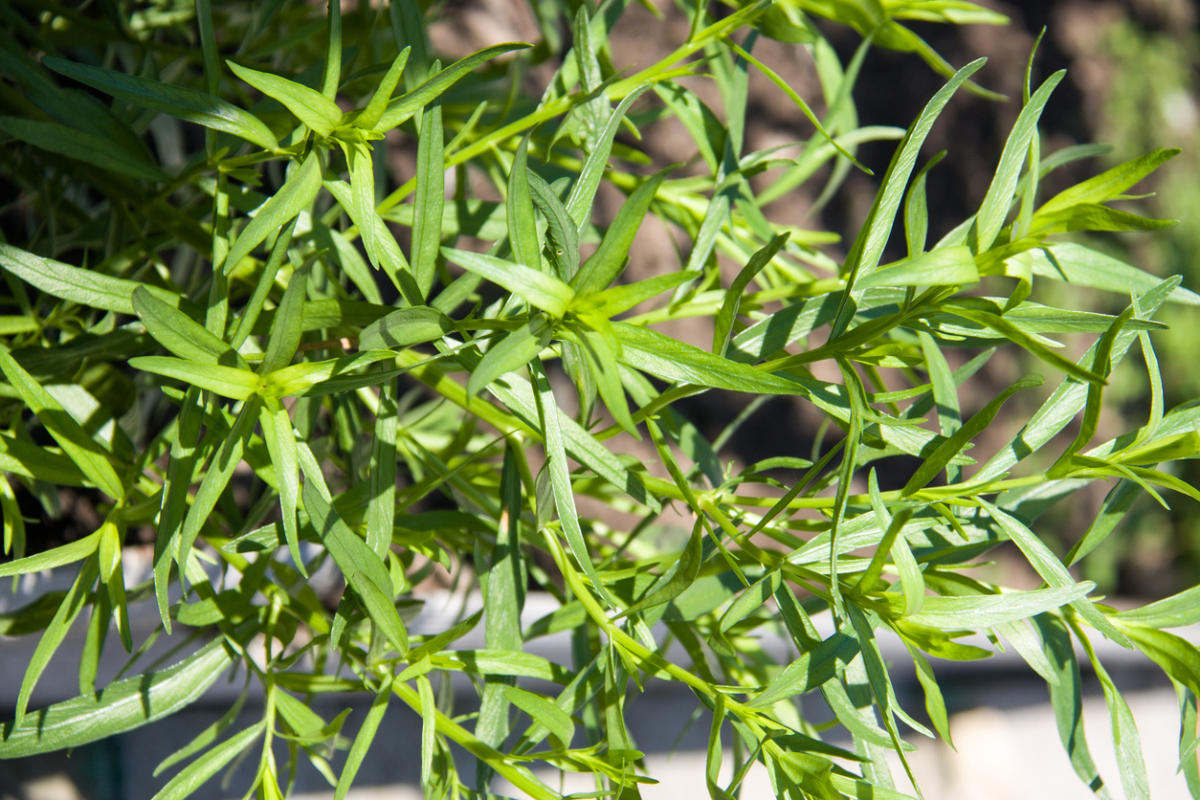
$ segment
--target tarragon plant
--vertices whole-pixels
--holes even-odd
[[[737,797],[748,769],[759,764],[781,798],[900,798],[919,794],[911,776],[892,778],[886,754],[905,756],[911,736],[952,737],[933,659],[970,660],[1011,648],[1046,682],[1070,763],[1099,796],[1147,797],[1147,776],[1131,709],[1095,654],[1101,637],[1155,661],[1179,690],[1181,771],[1199,798],[1196,743],[1200,650],[1170,629],[1200,622],[1200,588],[1120,612],[1071,572],[1145,493],[1161,504],[1200,498],[1171,468],[1200,452],[1197,404],[1164,409],[1152,339],[1163,304],[1200,305],[1200,296],[1072,239],[1077,231],[1150,231],[1169,223],[1130,211],[1128,191],[1175,152],[1160,149],[1064,189],[1055,169],[1095,154],[1094,147],[1042,152],[1037,123],[1063,73],[1040,80],[1027,68],[1021,108],[981,204],[928,230],[925,139],[957,92],[988,94],[982,60],[954,69],[909,27],[910,23],[1004,24],[1004,17],[963,0],[678,1],[688,32],[664,58],[637,70],[613,62],[610,34],[629,1],[531,3],[539,41],[495,45],[444,64],[427,36],[437,5],[190,2],[72,4],[15,0],[0,9],[3,202],[0,446],[5,578],[63,569],[74,582],[0,616],[0,633],[36,638],[11,717],[0,731],[0,758],[17,758],[94,741],[174,714],[232,675],[263,699],[249,718],[241,703],[160,766],[163,798],[184,798],[246,752],[257,765],[247,795],[286,797],[299,770],[316,769],[345,797],[389,708],[407,705],[421,716],[421,786],[428,797],[488,796],[501,778],[527,798],[557,798],[545,770],[594,775],[596,796],[637,797],[647,769],[625,711],[656,683],[685,685],[710,733],[705,780],[713,799]],[[873,47],[913,53],[910,69],[946,80],[906,130],[858,124],[855,77]],[[823,419],[808,450],[744,464],[728,448],[771,396],[789,397]],[[856,169],[879,187],[865,220],[843,238],[773,214],[770,204],[792,192],[837,193]],[[791,149],[749,149],[747,85],[760,72],[812,122]],[[1106,383],[1132,350],[1149,374],[1148,415],[1111,439],[1097,434]],[[1111,712],[1120,776],[1099,777],[1081,727],[1080,660],[1097,675]],[[437,632],[412,628],[435,572],[483,607]],[[805,99],[755,53],[765,37],[791,44],[813,66],[823,97]],[[970,571],[1009,544],[1041,579],[1040,587],[1012,591]],[[1054,552],[1038,534],[1038,514],[1058,503],[1091,519],[1069,553]],[[1101,290],[1126,305],[1116,316],[1036,301],[1048,281]],[[650,215],[677,237],[678,264],[647,274],[633,243]],[[78,664],[79,697],[38,709],[30,697],[53,656]],[[639,137],[665,118],[682,124],[694,147],[673,165],[651,163]],[[743,410],[714,436],[687,419],[685,397],[731,392]],[[48,542],[65,495],[95,508],[98,525],[66,543]],[[976,383],[998,354],[1039,369],[980,399]],[[309,701],[325,692],[358,692],[366,716],[321,718]],[[892,672],[915,669],[925,711],[899,707]],[[528,653],[530,640],[567,630],[570,664]],[[865,141],[893,141],[892,161],[873,174],[855,157]],[[689,318],[711,332],[711,347],[685,343],[662,330]],[[104,647],[131,654],[119,679],[97,680]],[[851,59],[840,58],[827,38],[844,25],[862,37]],[[152,576],[142,582],[126,564],[132,547],[152,548]],[[1039,399],[1034,415],[1014,420],[1004,405],[1019,391]],[[478,702],[456,708],[444,685],[465,675]],[[837,726],[815,725],[798,700],[819,695]],[[531,622],[522,612],[531,591],[550,598],[554,611]],[[901,641],[912,664],[885,664],[879,637]],[[974,447],[987,428],[1017,431],[1002,447]],[[159,618],[150,640],[135,636],[131,613]],[[72,625],[86,629],[81,653],[59,652]],[[1107,487],[1100,508],[1082,505],[1090,484]],[[165,661],[145,654],[163,639],[175,646]],[[313,589],[318,570],[337,586],[332,596]],[[600,198],[624,195],[615,213],[601,214]],[[458,644],[478,628],[484,648]]]

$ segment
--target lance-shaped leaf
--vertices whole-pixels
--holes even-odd
[[[403,657],[408,654],[408,634],[393,602],[393,586],[389,575],[382,561],[344,521],[321,490],[324,484],[316,464],[303,456],[307,448],[302,448],[300,462],[306,478],[303,484],[304,505],[323,542],[344,576],[350,588],[354,590],[367,613],[383,634]]]
[[[445,201],[445,172],[442,110],[440,104],[425,110],[422,118],[418,145],[416,187],[412,244],[410,259],[420,298],[427,297],[433,283],[437,256],[442,234],[442,220]]]
[[[885,286],[916,286],[961,285],[979,282],[979,273],[974,256],[966,246],[946,246],[897,263],[883,266],[858,281],[856,287],[863,289]]]
[[[277,145],[276,139],[267,126],[257,117],[243,109],[216,96],[185,87],[47,56],[41,61],[44,65],[59,73],[119,99],[213,129],[232,134],[268,150],[273,150]]]
[[[359,338],[359,348],[365,350],[399,349],[435,340],[454,330],[453,322],[438,310],[425,306],[420,306],[395,310],[363,328]]]
[[[385,132],[399,125],[437,98],[479,65],[501,54],[530,47],[527,43],[503,43],[486,48],[456,61],[406,94],[389,102],[385,110],[373,128],[379,132]]]
[[[584,162],[579,175],[575,180],[565,203],[566,210],[575,223],[577,229],[580,233],[586,228],[589,214],[593,206],[595,195],[605,171],[615,135],[628,109],[648,87],[643,86],[637,88],[625,97],[609,117],[599,136]]]
[[[1036,374],[1021,379],[1008,387],[990,401],[949,437],[944,439],[928,454],[903,488],[902,494],[909,495],[925,486],[950,463],[952,458],[964,449],[971,440],[989,426],[998,413],[1002,405],[1016,392],[1026,388],[1041,385],[1043,379]]]
[[[240,357],[231,346],[179,310],[147,291],[144,286],[138,286],[132,293],[133,308],[146,327],[151,336],[166,349],[182,359],[195,362],[215,364],[223,362],[227,365],[245,366]]]
[[[260,424],[272,463],[276,470],[282,522],[285,535],[293,561],[301,574],[307,577],[307,572],[299,546],[299,532],[296,514],[299,495],[299,468],[294,432],[289,412],[278,400],[273,399],[265,403],[260,418]]]
[[[0,368],[11,387],[79,469],[94,485],[114,499],[125,498],[125,489],[108,452],[63,408],[61,404],[22,367],[4,346],[0,344]]]
[[[274,315],[266,349],[258,370],[260,375],[266,375],[287,366],[296,354],[302,334],[302,318],[309,270],[307,266],[294,272]]]
[[[502,375],[522,368],[540,353],[549,343],[551,329],[544,315],[536,314],[521,327],[505,334],[490,347],[478,364],[471,372],[467,386],[468,394],[473,395]]]
[[[1000,231],[1009,212],[1022,167],[1028,155],[1030,141],[1036,134],[1038,121],[1051,93],[1065,75],[1065,70],[1059,70],[1046,79],[1033,94],[1020,113],[1007,140],[995,173],[975,218],[973,243],[976,252],[981,253],[990,248]]]
[[[20,725],[6,724],[0,737],[0,759],[20,758],[82,745],[118,734],[171,715],[195,701],[230,667],[235,657],[222,639],[217,639],[173,666],[114,682],[98,694],[83,696],[52,705],[31,715]]]
[[[238,400],[247,400],[260,386],[260,377],[249,370],[169,357],[147,356],[130,359],[130,364],[133,368],[179,380],[194,386],[212,391],[222,396]]]
[[[412,46],[405,46],[393,61],[384,75],[367,105],[355,118],[354,122],[357,126],[368,129],[374,129],[379,122],[390,100],[391,96],[402,76],[412,51]]]
[[[321,186],[321,166],[318,153],[315,149],[288,177],[281,188],[260,208],[234,241],[223,263],[225,274],[231,273],[241,261],[269,236],[309,207],[315,198]]]
[[[621,360],[628,365],[663,379],[677,383],[765,394],[799,394],[805,391],[801,385],[740,362],[730,360],[676,340],[650,329],[619,322],[613,324],[613,329],[622,347]]]
[[[342,112],[335,102],[314,89],[283,77],[249,68],[227,61],[227,65],[242,80],[283,105],[303,123],[321,136],[328,136],[341,121]]]
[[[570,282],[571,288],[581,296],[601,291],[609,286],[624,269],[630,247],[641,223],[660,186],[671,168],[667,168],[641,183],[620,209],[597,249],[581,266]]]
[[[27,252],[17,247],[0,242],[0,267],[49,295],[84,306],[133,315],[133,292],[140,287],[170,306],[179,306],[180,296],[171,291],[113,277],[94,270],[87,270]]]
[[[575,292],[569,286],[553,276],[529,267],[486,254],[448,248],[443,248],[446,257],[469,271],[479,275],[511,292],[536,307],[555,317],[561,317],[575,296]]]
[[[1182,152],[1176,148],[1169,149],[1159,148],[1149,153],[1121,164],[1059,193],[1038,208],[1038,214],[1047,214],[1067,209],[1074,205],[1103,203],[1120,198],[1123,192],[1136,184],[1166,161]]]
[[[172,778],[151,800],[184,800],[194,794],[196,790],[236,757],[246,752],[252,743],[263,734],[265,722],[261,721],[236,734],[205,752]]]

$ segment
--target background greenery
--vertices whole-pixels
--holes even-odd
[[[37,637],[0,750],[7,759],[78,745],[170,715],[230,671],[263,693],[262,715],[248,725],[238,705],[163,764],[163,798],[186,796],[246,753],[258,763],[248,794],[284,796],[299,769],[314,769],[344,796],[392,704],[422,716],[421,781],[428,796],[487,795],[497,774],[532,798],[558,796],[532,767],[594,774],[597,794],[636,797],[644,762],[624,717],[648,682],[686,685],[710,734],[706,780],[713,798],[735,796],[749,767],[761,763],[780,796],[904,798],[918,789],[887,766],[905,730],[950,740],[946,708],[929,658],[971,660],[1012,648],[1046,681],[1071,765],[1099,795],[1147,796],[1145,766],[1131,711],[1091,647],[1101,635],[1158,663],[1180,693],[1180,769],[1200,797],[1195,747],[1200,650],[1169,630],[1200,621],[1200,586],[1120,611],[1070,565],[1112,582],[1114,557],[1088,558],[1120,538],[1144,549],[1154,516],[1128,535],[1116,525],[1143,493],[1164,506],[1200,496],[1178,470],[1200,451],[1193,390],[1161,380],[1159,307],[1193,315],[1200,299],[1109,234],[1167,229],[1131,191],[1176,153],[1155,137],[1105,166],[1101,149],[1042,142],[1037,126],[1063,76],[1022,55],[1002,66],[1013,113],[991,150],[972,142],[969,155],[988,164],[981,191],[943,192],[933,130],[957,153],[964,137],[938,117],[968,92],[996,104],[993,73],[975,60],[958,70],[922,37],[930,26],[1005,24],[1004,16],[966,2],[813,0],[681,6],[661,27],[675,50],[629,67],[615,59],[626,5],[530,4],[531,44],[500,44],[439,59],[429,24],[443,7],[198,3],[4,6],[0,47],[5,235],[0,502],[7,576],[73,569],[74,582],[0,617],[0,634]],[[874,124],[854,101],[896,83],[861,70],[881,49],[930,86],[894,125]],[[1120,776],[1099,777],[1081,729],[1080,655],[1098,677],[1109,705]],[[74,624],[85,629],[77,698],[38,709],[33,692]],[[483,609],[434,634],[409,629],[436,582],[481,597]],[[751,79],[788,104],[805,138],[763,143],[749,129]],[[925,693],[923,713],[899,707],[877,635],[902,641]],[[308,701],[341,690],[371,697],[364,720],[318,717]],[[571,633],[572,663],[556,664],[525,651],[529,640],[563,630]],[[1036,579],[1013,590],[985,570],[989,559],[1017,555]],[[841,212],[845,223],[823,231],[785,202],[794,195]],[[834,745],[797,702],[818,694],[849,746]],[[781,74],[780,52],[809,58],[809,99]],[[131,662],[113,681],[97,673],[101,650],[122,646]],[[555,598],[557,610],[523,625],[524,598],[535,589]],[[737,438],[753,426],[778,435],[769,458]],[[127,561],[140,545],[153,563],[152,578],[126,581]],[[161,619],[153,635],[135,638],[129,613],[145,607]],[[469,678],[479,703],[454,708],[453,675]],[[1123,403],[1138,415],[1102,417],[1105,397]],[[671,244],[668,260],[645,258],[655,237]],[[784,659],[763,648],[764,635],[790,642]],[[481,626],[484,649],[455,647]],[[1118,25],[1110,47],[1137,52]],[[1143,389],[1114,370],[1133,363]]]

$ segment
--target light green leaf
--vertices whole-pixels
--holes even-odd
[[[545,726],[564,748],[569,746],[574,734],[574,724],[568,714],[551,701],[541,696],[514,686],[505,686],[500,689],[507,700],[530,716],[532,721]]]
[[[474,395],[504,374],[521,369],[540,353],[549,343],[551,329],[543,315],[537,314],[529,319],[527,323],[521,327],[505,334],[488,349],[479,363],[471,372],[467,385],[468,394]]]
[[[443,314],[435,309],[425,306],[397,309],[363,328],[359,338],[359,347],[364,350],[398,349],[436,340],[455,330],[452,321]]]
[[[22,367],[4,346],[0,343],[0,370],[20,398],[77,467],[93,484],[114,499],[124,499],[125,487],[117,472],[110,455],[62,406],[55,398]]]
[[[321,93],[302,84],[276,75],[248,68],[227,60],[226,64],[242,80],[283,105],[304,124],[321,136],[328,136],[341,122],[342,112],[335,102]]]
[[[1048,214],[1067,209],[1075,205],[1103,203],[1120,198],[1125,190],[1135,185],[1165,162],[1182,152],[1176,148],[1169,149],[1159,148],[1144,155],[1121,164],[1058,193],[1037,210],[1037,214]]]
[[[151,800],[183,800],[193,795],[195,791],[232,760],[245,752],[250,746],[264,731],[264,723],[260,722],[243,730],[205,752],[171,779]]]
[[[227,367],[234,362],[240,367],[245,365],[229,344],[225,342],[178,309],[147,291],[144,286],[137,286],[132,295],[133,309],[146,326],[148,332],[165,348],[182,359],[194,362],[217,364],[224,361]]]
[[[622,346],[621,360],[630,366],[671,382],[765,394],[803,394],[803,387],[796,383],[750,366],[718,356],[646,328],[618,322],[613,324],[614,331]]]
[[[322,185],[321,165],[318,151],[314,150],[288,177],[283,185],[257,212],[236,238],[221,266],[227,275],[233,272],[240,262],[270,235],[277,231],[311,205]]]
[[[1037,123],[1052,92],[1065,75],[1066,70],[1059,70],[1046,79],[1033,94],[1023,108],[1011,131],[987,192],[975,217],[971,245],[976,253],[982,253],[991,247],[1002,227],[1011,207],[1022,167],[1029,153],[1030,140],[1037,134]]]
[[[6,724],[0,736],[0,759],[20,758],[82,745],[118,734],[171,715],[198,699],[233,664],[234,658],[223,639],[217,639],[173,666],[111,683],[100,694],[83,696],[51,705],[18,725]]]
[[[506,201],[506,217],[509,239],[514,258],[517,262],[541,270],[541,248],[538,241],[536,222],[527,165],[527,153],[529,137],[525,136],[518,147],[509,170]]]
[[[346,797],[374,739],[387,709],[388,702],[391,696],[392,682],[390,678],[385,680],[373,699],[346,757],[334,794],[334,800],[342,800]]]
[[[357,116],[354,121],[357,126],[368,129],[374,129],[379,122],[390,100],[392,94],[399,82],[409,59],[412,49],[411,45],[403,48],[393,61],[384,75],[367,105]]]
[[[416,186],[410,262],[420,298],[426,298],[433,284],[437,256],[442,234],[441,228],[445,198],[445,169],[444,146],[441,105],[434,105],[423,113],[418,144]]]
[[[576,295],[569,286],[553,276],[520,264],[505,260],[486,254],[448,248],[442,250],[448,259],[519,296],[527,302],[555,317],[561,317]]]
[[[1074,242],[1056,242],[1031,251],[1033,272],[1037,276],[1065,281],[1069,283],[1120,293],[1127,298],[1131,291],[1144,295],[1162,282],[1159,278],[1126,262]],[[1200,294],[1176,285],[1171,290],[1167,301],[1200,307]]]
[[[1137,623],[1155,628],[1171,628],[1188,626],[1200,622],[1200,586],[1194,586],[1171,596],[1134,609],[1123,611],[1116,615],[1118,619]]]
[[[527,43],[502,43],[485,48],[455,62],[404,95],[389,102],[386,109],[374,127],[377,132],[385,132],[394,128],[404,122],[419,110],[425,107],[482,63],[505,53],[530,47]]]
[[[606,288],[618,277],[625,267],[629,249],[650,205],[667,174],[673,168],[667,168],[646,180],[642,181],[619,210],[597,249],[582,265],[570,282],[570,286],[578,295],[582,296],[601,291]]]
[[[1006,591],[1000,594],[947,596],[927,596],[921,612],[905,618],[910,622],[943,630],[979,630],[1025,619],[1044,612],[1054,610],[1086,596],[1096,586],[1091,581],[1085,581],[1071,586],[1023,591]]]
[[[947,246],[892,264],[883,266],[856,282],[856,288],[863,289],[885,286],[911,286],[964,285],[978,282],[979,274],[973,254],[966,246]]]
[[[249,370],[169,357],[147,356],[130,359],[129,363],[132,368],[182,381],[236,400],[246,400],[260,388],[260,377]]]

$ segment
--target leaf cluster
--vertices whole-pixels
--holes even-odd
[[[907,763],[905,731],[950,741],[949,711],[930,659],[972,660],[1011,647],[1047,682],[1067,754],[1083,782],[1107,795],[1082,731],[1080,656],[1104,686],[1126,796],[1147,797],[1146,768],[1130,710],[1091,643],[1102,636],[1157,663],[1180,692],[1180,767],[1197,798],[1196,724],[1200,650],[1170,629],[1200,622],[1199,588],[1120,613],[1068,569],[1110,536],[1138,497],[1200,499],[1171,466],[1200,454],[1196,403],[1165,410],[1151,335],[1164,304],[1200,305],[1199,295],[1071,239],[1077,231],[1152,231],[1170,223],[1127,211],[1128,191],[1176,152],[1160,149],[1051,195],[1054,171],[1094,150],[1041,151],[1037,123],[1063,73],[1027,87],[984,199],[937,242],[929,239],[924,141],[958,91],[981,92],[982,60],[955,69],[915,33],[910,23],[1003,24],[1003,17],[963,0],[817,0],[679,5],[691,28],[675,51],[635,73],[613,64],[609,36],[628,4],[531,4],[541,40],[492,46],[446,64],[435,58],[419,3],[379,5],[229,4],[201,0],[106,14],[16,1],[0,40],[3,176],[17,191],[3,208],[0,421],[1,578],[73,569],[71,587],[0,616],[0,634],[37,637],[12,717],[0,731],[0,759],[72,747],[160,719],[190,704],[226,672],[243,672],[247,688],[231,710],[158,767],[170,774],[156,798],[185,798],[244,753],[258,761],[247,796],[284,797],[310,765],[344,798],[391,707],[407,706],[421,716],[421,782],[428,797],[491,796],[497,776],[529,798],[557,798],[541,768],[594,776],[597,796],[633,797],[650,780],[626,710],[654,682],[685,685],[711,725],[705,781],[714,800],[736,797],[749,768],[761,765],[781,798],[907,797],[920,794]],[[871,47],[912,52],[947,80],[905,130],[859,125],[851,91]],[[837,193],[869,140],[896,141],[867,217],[853,237],[772,221],[771,202],[822,179],[821,198]],[[771,395],[809,406],[824,420],[811,451],[740,464],[726,447]],[[751,72],[764,73],[813,124],[792,150],[749,150],[746,93]],[[1153,390],[1145,425],[1097,442],[1106,383],[1136,344]],[[88,536],[49,549],[26,534],[29,503],[51,518],[56,489],[92,498],[102,521]],[[1111,488],[1071,553],[1056,554],[1038,534],[1038,515],[1098,481]],[[87,624],[76,699],[33,710],[33,690],[74,624]],[[810,53],[824,97],[811,105],[754,52],[765,36]],[[441,631],[420,626],[426,584],[440,576],[482,607]],[[641,275],[635,243],[650,216],[686,242],[671,270]],[[925,697],[923,713],[901,708],[879,641],[885,634],[904,644]],[[1020,592],[975,578],[970,570],[1012,545],[1044,583]],[[1045,282],[1119,293],[1129,305],[1116,316],[1036,301]],[[991,358],[1024,351],[1048,376],[1024,375],[964,413]],[[746,408],[713,437],[687,418],[681,399],[737,392]],[[680,121],[696,149],[675,166],[654,165],[641,142],[665,116]],[[353,733],[309,707],[318,694],[359,692],[370,706]],[[852,745],[836,747],[798,702],[818,695]],[[662,324],[698,318],[711,322],[711,348],[682,342]],[[856,29],[863,45],[843,64],[825,36],[829,23]],[[558,632],[570,637],[570,664],[531,653],[533,640]],[[128,543],[152,540],[152,574],[141,583],[125,562]],[[105,646],[129,652],[126,677],[96,685]],[[898,489],[879,485],[895,455],[920,460]],[[145,656],[160,635],[188,654],[165,668]],[[138,641],[129,617],[146,609],[159,620],[151,639]],[[1014,416],[1012,397],[1045,386],[1035,413]],[[416,161],[393,182],[393,144],[408,143]],[[978,451],[987,431],[1020,428],[990,455]],[[467,680],[479,702],[456,709],[448,686]],[[528,592],[548,594],[555,610],[531,620]],[[624,195],[615,214],[600,214],[602,186]],[[534,96],[520,90],[533,69],[553,76]],[[252,688],[264,701],[249,726],[242,708]],[[335,575],[335,596],[318,594],[316,574]],[[897,753],[909,780],[893,779],[887,753]],[[1078,360],[1062,344],[1089,341]]]

